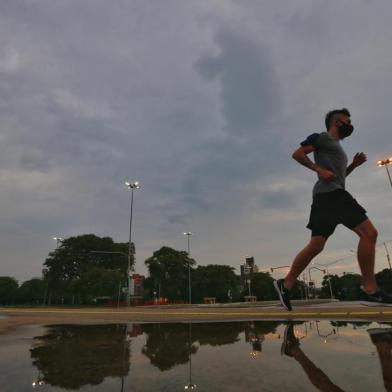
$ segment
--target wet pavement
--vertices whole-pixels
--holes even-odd
[[[347,321],[309,320],[292,322],[243,320],[234,322],[152,323],[118,323],[91,325],[72,324],[44,326],[23,326],[10,333],[0,335],[0,383],[2,392],[36,390],[49,391],[74,390],[87,391],[180,391],[187,390],[210,391],[377,391],[392,391],[392,323],[365,321],[359,322]]]

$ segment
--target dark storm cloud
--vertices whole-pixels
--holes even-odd
[[[236,136],[249,136],[253,134],[263,132],[263,127],[268,126],[278,111],[279,103],[279,87],[268,48],[258,38],[227,28],[223,28],[216,33],[215,43],[218,49],[218,55],[205,55],[194,64],[195,68],[204,79],[209,81],[218,80],[222,109],[222,113],[226,121],[227,129],[230,133]]]
[[[272,60],[267,46],[250,34],[224,27],[217,32],[214,41],[219,54],[213,55],[204,55],[194,63],[194,68],[205,81],[216,84],[219,91],[220,105],[225,124],[226,135],[208,139],[197,145],[192,153],[199,157],[186,173],[178,193],[173,200],[173,204],[183,206],[182,220],[201,213],[223,214],[240,199],[243,204],[248,204],[261,196],[257,193],[246,190],[250,183],[261,176],[271,174],[280,166],[274,159],[271,147],[278,148],[280,143],[276,138],[274,126],[274,118],[279,111],[280,99],[280,86],[275,74]]]

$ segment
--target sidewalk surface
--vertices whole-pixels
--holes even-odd
[[[306,301],[293,301],[293,312],[286,311],[276,302],[269,301],[264,303],[260,302],[251,304],[239,303],[228,306],[216,305],[190,305],[134,307],[112,308],[65,308],[47,307],[25,308],[0,308],[0,334],[21,325],[77,323],[83,324],[142,322],[182,322],[253,320],[274,319],[278,320],[293,319],[301,320],[306,319],[324,319],[392,321],[392,307],[370,307],[361,305],[359,301],[347,302],[336,302],[316,301],[304,303]]]

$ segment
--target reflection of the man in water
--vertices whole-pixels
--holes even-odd
[[[282,355],[292,357],[298,362],[305,372],[312,384],[321,391],[339,392],[343,390],[332,382],[328,376],[309,359],[300,347],[300,340],[306,338],[309,329],[314,329],[314,324],[319,337],[326,343],[331,336],[335,339],[340,338],[339,331],[339,327],[347,327],[351,324],[353,329],[364,328],[368,327],[372,323],[368,322],[331,322],[332,327],[331,330],[321,331],[318,321],[314,322],[304,322],[304,332],[300,332],[295,328],[295,324],[291,321],[285,326],[284,337],[281,350]],[[376,347],[381,365],[383,375],[384,385],[387,391],[392,391],[392,328],[371,328],[367,330],[373,343]]]

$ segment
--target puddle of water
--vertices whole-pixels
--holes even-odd
[[[392,390],[392,330],[389,324],[321,321],[297,322],[290,324],[274,321],[243,321],[237,322],[202,323],[120,324],[92,325],[68,325],[23,327],[12,333],[0,336],[0,378],[1,392],[36,390],[46,391],[70,390],[87,391],[178,391],[188,390],[209,391],[370,391]]]

